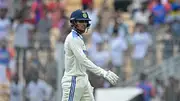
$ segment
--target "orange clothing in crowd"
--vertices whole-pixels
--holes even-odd
[[[10,59],[13,59],[15,56],[15,49],[11,47],[9,47],[8,50],[10,55]],[[10,82],[11,78],[12,75],[11,70],[9,66],[8,69],[7,67],[5,73],[6,71],[6,77]]]
[[[8,48],[9,53],[11,58],[15,57],[15,49],[13,48]]]
[[[164,5],[167,12],[171,10],[172,10],[171,5],[170,3],[166,2]]]
[[[10,68],[6,68],[6,72],[5,70],[6,74],[6,77],[8,81],[10,81],[12,76],[12,74]]]

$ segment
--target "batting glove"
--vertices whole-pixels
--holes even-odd
[[[119,78],[116,74],[109,70],[109,71],[106,72],[104,76],[104,78],[108,80],[112,85],[116,85],[118,81]]]

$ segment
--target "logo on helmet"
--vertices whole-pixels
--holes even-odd
[[[82,16],[85,18],[87,18],[87,14],[85,13],[84,12]]]

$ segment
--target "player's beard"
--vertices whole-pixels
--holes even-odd
[[[87,27],[85,26],[77,26],[76,28],[80,34],[86,33],[85,32],[87,29]]]
[[[81,34],[85,33],[86,29],[84,30],[78,29],[78,30],[80,33]]]

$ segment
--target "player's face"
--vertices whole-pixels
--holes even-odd
[[[84,33],[87,27],[88,23],[88,21],[87,21],[81,20],[83,21],[77,21],[77,25],[76,28],[82,33]]]

